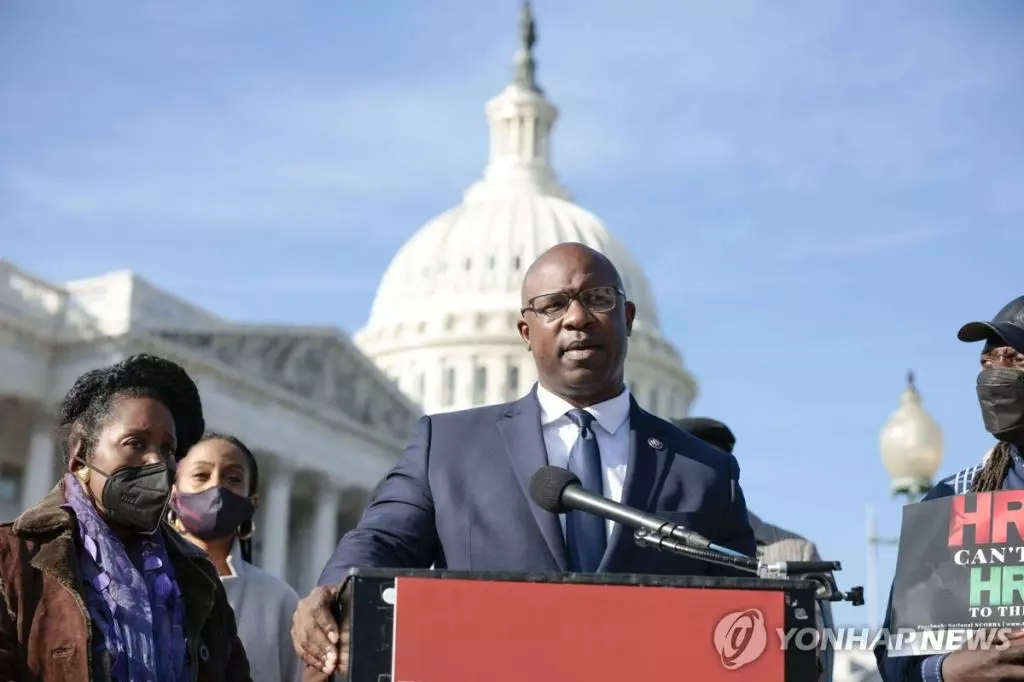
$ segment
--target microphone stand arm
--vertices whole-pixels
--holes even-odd
[[[659,550],[665,550],[697,560],[720,565],[758,575],[758,563],[755,559],[744,556],[732,556],[705,549],[697,549],[677,540],[643,529],[637,529],[634,533],[634,539],[639,546],[649,546]]]
[[[841,569],[840,562],[759,562],[752,557],[727,555],[712,550],[695,548],[674,539],[643,529],[637,529],[634,533],[634,539],[637,545],[652,547],[658,550],[665,550],[697,560],[729,567],[755,575],[761,578],[792,579],[803,579],[817,584],[816,598],[825,601],[849,601],[856,606],[864,604],[863,587],[858,586],[845,593],[839,590],[831,571]]]

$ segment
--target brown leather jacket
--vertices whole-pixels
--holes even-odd
[[[0,666],[0,682],[111,682],[102,675],[93,676],[93,641],[100,635],[93,625],[82,596],[77,559],[75,522],[71,513],[60,506],[66,501],[62,481],[40,504],[22,513],[13,523],[0,524]],[[185,630],[193,682],[251,682],[250,670],[243,646],[237,636],[235,618],[217,574],[204,553],[166,526],[163,537],[185,604]]]

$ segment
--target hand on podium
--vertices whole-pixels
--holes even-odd
[[[291,633],[294,649],[307,666],[303,678],[310,681],[327,678],[336,673],[344,677],[348,673],[350,629],[347,617],[343,617],[340,628],[332,611],[332,605],[337,603],[340,586],[318,586],[306,597],[300,600],[293,618]]]
[[[977,650],[963,649],[951,653],[943,660],[941,673],[943,682],[983,682],[995,680],[1024,680],[1024,630],[1015,630],[1004,638],[1009,641],[1008,647],[986,648]]]

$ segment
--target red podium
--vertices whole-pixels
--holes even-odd
[[[806,637],[785,637],[785,633],[814,627],[814,582],[791,580],[630,575],[478,573],[421,570],[353,569],[343,585],[342,597],[351,631],[350,670],[347,682],[639,682],[674,679],[707,682],[813,682],[818,678],[817,646]]]

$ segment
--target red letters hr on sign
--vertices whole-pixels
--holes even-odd
[[[991,544],[1006,544],[1008,540],[1008,530],[1011,525],[1016,529],[1017,535],[1015,539],[1024,538],[1024,490],[1000,491],[979,493],[972,496],[956,496],[952,498],[949,532],[948,547],[958,547],[964,544],[964,527],[974,527],[974,545]],[[967,509],[969,499],[974,502],[973,509]]]

